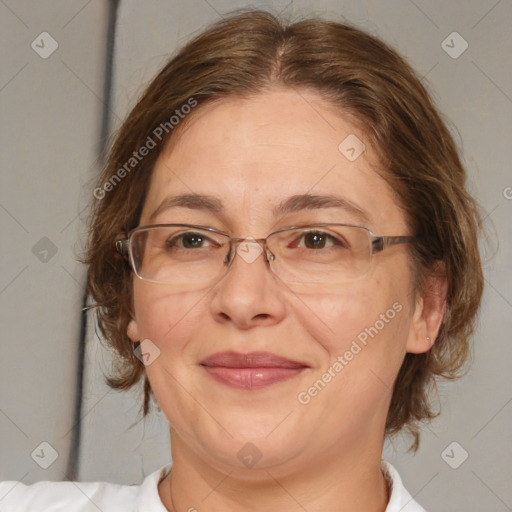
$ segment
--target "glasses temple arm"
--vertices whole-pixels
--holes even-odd
[[[417,242],[418,238],[414,236],[381,236],[379,237],[375,237],[372,241],[372,252],[379,252],[383,250],[388,247],[399,244]]]

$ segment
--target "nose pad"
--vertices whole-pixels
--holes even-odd
[[[236,250],[237,254],[247,263],[253,263],[263,251],[261,244],[252,237],[249,237],[239,243]]]
[[[266,252],[265,259],[268,264],[276,259],[274,255],[266,246],[265,242],[261,240],[257,240],[252,237],[249,237],[237,243],[236,244],[236,253],[247,263],[253,263],[260,254],[264,252],[264,248],[266,248]],[[235,253],[232,247],[224,260],[224,265],[230,265],[234,258]]]

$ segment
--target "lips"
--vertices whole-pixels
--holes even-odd
[[[267,352],[252,352],[243,354],[231,351],[214,354],[201,361],[200,365],[204,368],[209,375],[219,382],[234,388],[248,390],[260,389],[273,384],[287,380],[296,376],[309,367],[301,362],[289,359]]]

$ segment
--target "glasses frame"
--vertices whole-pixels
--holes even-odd
[[[280,233],[297,229],[305,229],[335,226],[339,226],[364,229],[368,234],[370,242],[370,264],[367,272],[359,278],[353,279],[355,281],[367,275],[371,268],[374,254],[381,252],[386,249],[395,245],[407,243],[414,243],[420,239],[416,236],[401,236],[390,235],[378,236],[374,235],[372,231],[364,226],[340,223],[314,223],[316,224],[296,225],[280,229],[271,233],[265,238],[255,239],[251,237],[246,238],[232,237],[227,233],[218,229],[200,225],[188,224],[159,224],[139,226],[129,231],[125,238],[120,238],[115,241],[116,250],[129,262],[132,270],[137,277],[144,281],[161,284],[173,284],[171,283],[163,283],[142,277],[136,271],[131,242],[133,235],[140,231],[163,228],[176,227],[193,228],[218,234],[226,237],[229,241],[229,252],[223,264],[227,265],[226,273],[234,260],[235,248],[241,243],[246,241],[255,242],[262,246],[263,250],[266,255],[266,262],[269,267],[271,272],[274,273],[269,262],[275,260],[275,257],[267,246],[267,240],[268,238]]]

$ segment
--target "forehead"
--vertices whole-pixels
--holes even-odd
[[[158,206],[170,196],[185,194],[201,194],[217,197],[222,205],[224,220],[232,222],[271,222],[286,198],[305,194],[337,196],[365,211],[373,229],[395,226],[399,229],[404,225],[402,215],[392,191],[377,172],[377,159],[363,132],[318,95],[310,92],[278,89],[247,98],[227,98],[199,107],[177,132],[156,162],[141,221],[146,222]],[[362,148],[366,146],[360,156],[355,158]]]

